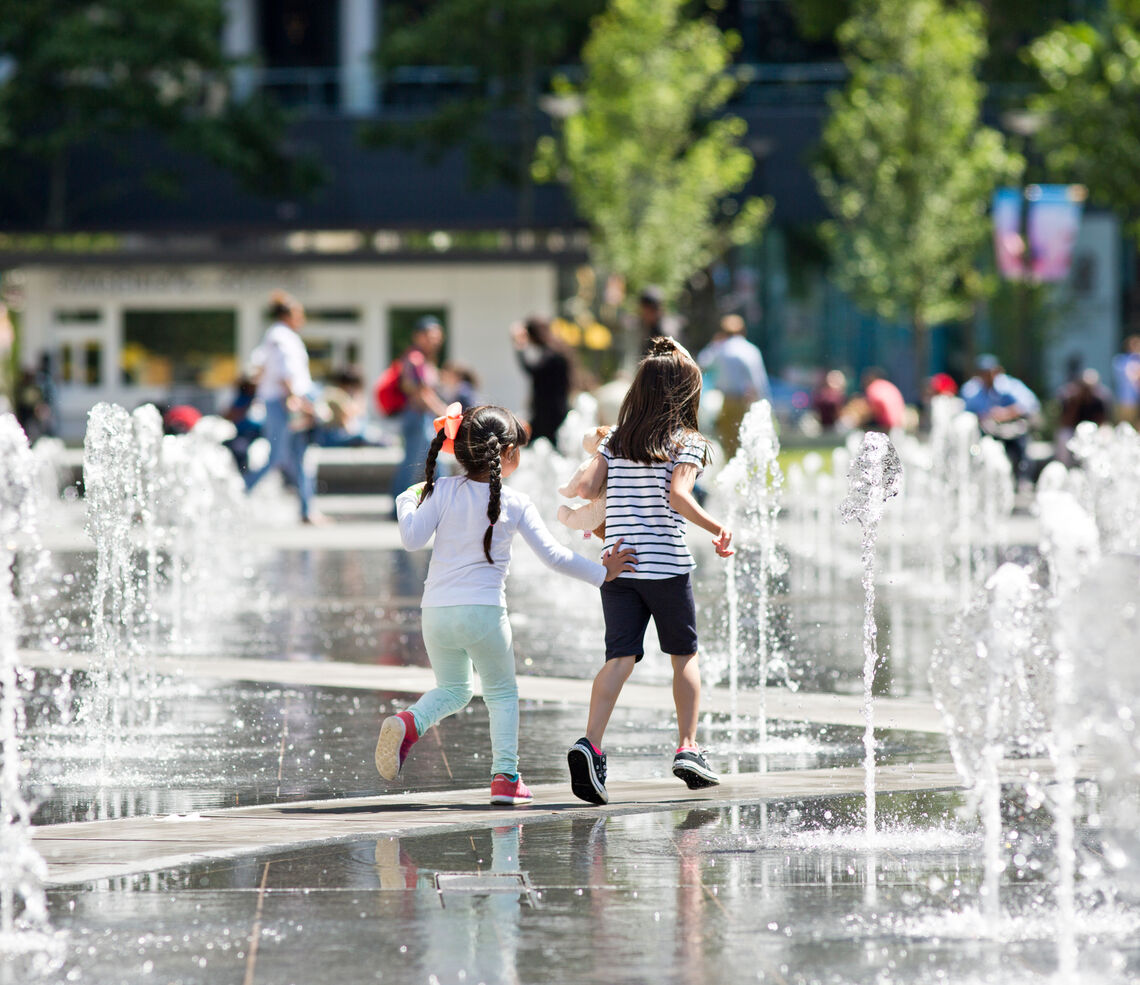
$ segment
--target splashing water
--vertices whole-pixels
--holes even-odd
[[[0,960],[6,969],[9,957],[16,955],[39,955],[39,960],[47,960],[53,946],[42,885],[46,872],[45,862],[33,846],[30,835],[32,807],[21,790],[24,771],[20,735],[25,721],[20,676],[17,669],[17,647],[19,636],[18,610],[13,584],[13,566],[16,562],[18,541],[34,538],[37,521],[38,466],[28,447],[24,433],[12,414],[0,415],[0,756]]]
[[[848,475],[849,485],[847,495],[840,506],[840,514],[844,522],[858,520],[863,530],[861,556],[863,571],[864,606],[863,641],[864,663],[863,671],[864,697],[863,711],[865,724],[863,743],[864,748],[866,811],[866,832],[869,839],[875,833],[875,776],[873,698],[872,689],[878,660],[877,643],[877,629],[874,617],[875,593],[874,571],[876,538],[886,501],[900,492],[902,480],[902,465],[889,437],[880,433],[872,432],[865,435],[858,453],[852,462]]]
[[[1073,925],[1075,914],[1074,884],[1076,857],[1074,837],[1075,749],[1082,740],[1094,750],[1098,785],[1105,795],[1101,821],[1105,843],[1105,860],[1123,879],[1123,885],[1134,894],[1140,894],[1140,747],[1140,733],[1134,720],[1140,704],[1140,665],[1137,661],[1136,641],[1140,638],[1140,610],[1135,589],[1140,582],[1140,554],[1112,554],[1090,563],[1079,586],[1058,600],[1060,654],[1058,680],[1055,817],[1058,865],[1057,906],[1058,963],[1062,975],[1075,972],[1079,956]]]
[[[1095,518],[1101,539],[1101,547],[1107,552],[1140,553],[1140,435],[1130,424],[1122,423],[1115,428],[1098,427],[1090,422],[1081,422],[1068,446],[1081,464],[1086,481],[1082,504]]]
[[[148,642],[152,653],[157,647],[158,620],[154,607],[158,592],[159,549],[160,545],[158,524],[161,483],[160,469],[163,428],[161,413],[154,404],[144,404],[133,411],[131,417],[139,464],[136,497],[146,560],[145,607],[143,614],[148,628]]]
[[[1000,915],[1000,879],[1007,866],[1001,851],[1000,784],[998,768],[1003,756],[1043,753],[1052,722],[1053,694],[1051,684],[1055,660],[1047,595],[1032,579],[1028,569],[1007,562],[996,571],[971,607],[958,616],[947,636],[938,642],[932,657],[930,674],[935,703],[944,720],[954,763],[971,791],[971,809],[981,806],[984,834],[985,882],[982,888],[986,919],[996,923]]]
[[[741,615],[739,580],[747,579],[754,589],[754,596],[749,600],[754,616],[758,687],[758,739],[762,748],[767,740],[766,688],[773,656],[770,595],[772,578],[784,570],[777,548],[776,527],[784,478],[778,459],[780,447],[769,401],[761,400],[752,405],[741,422],[739,449],[717,477],[717,486],[727,493],[726,512],[730,529],[736,531],[736,553],[727,559],[726,582],[730,702],[734,727],[737,719],[737,696],[741,655],[740,637]]]
[[[121,406],[100,403],[90,410],[84,444],[84,476],[86,507],[85,528],[96,545],[96,577],[92,602],[94,661],[92,667],[92,699],[82,716],[102,746],[104,763],[112,740],[123,723],[125,692],[132,690],[133,658],[132,632],[136,611],[137,595],[131,535],[139,478],[131,417]]]

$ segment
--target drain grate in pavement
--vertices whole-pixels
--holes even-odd
[[[538,898],[525,872],[488,872],[482,873],[460,872],[436,872],[435,877],[435,885],[442,906],[446,906],[446,896],[498,894],[523,894],[531,907],[538,908]]]

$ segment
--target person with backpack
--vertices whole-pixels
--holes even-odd
[[[400,418],[400,429],[404,447],[404,457],[393,478],[391,492],[393,499],[423,476],[424,464],[434,433],[433,420],[446,413],[446,405],[437,393],[438,375],[436,363],[444,341],[443,327],[435,316],[423,316],[416,324],[409,348],[382,377],[377,387],[377,401],[384,412]],[[393,375],[398,384],[398,395],[394,394]]]

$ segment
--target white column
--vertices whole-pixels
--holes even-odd
[[[388,339],[388,327],[386,313],[382,306],[373,301],[361,305],[360,369],[369,393],[380,373],[387,367]]]
[[[379,0],[339,0],[341,110],[350,114],[368,114],[376,109],[376,90],[373,58],[378,38],[378,12]]]
[[[260,341],[264,331],[261,315],[262,311],[262,303],[255,300],[250,301],[242,301],[237,308],[237,355],[239,366],[239,372],[244,369],[249,359],[250,354]]]
[[[222,40],[223,51],[229,58],[248,59],[257,54],[257,19],[256,0],[225,0],[225,23]],[[249,98],[257,84],[257,69],[252,65],[242,65],[233,71],[233,95],[239,100]]]
[[[102,329],[101,336],[102,344],[101,375],[102,379],[99,389],[110,396],[111,400],[117,399],[122,389],[122,374],[121,365],[123,338],[123,306],[116,302],[109,302],[102,307]]]

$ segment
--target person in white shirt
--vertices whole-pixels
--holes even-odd
[[[555,542],[528,496],[501,484],[518,467],[521,447],[529,441],[529,429],[510,412],[495,406],[478,406],[465,411],[455,402],[435,422],[436,434],[428,450],[425,481],[402,492],[396,499],[399,534],[406,550],[419,550],[435,537],[421,604],[423,637],[437,684],[411,707],[383,720],[375,755],[378,772],[388,780],[397,779],[410,748],[427,729],[466,706],[472,697],[472,665],[479,675],[491,725],[491,804],[527,804],[533,797],[518,773],[518,697],[511,629],[506,608],[505,583],[514,535],[520,533],[540,559],[552,569],[598,586],[634,569],[634,554],[617,542],[596,563]],[[441,450],[454,455],[464,474],[436,479],[436,460]]]
[[[698,355],[698,363],[703,370],[712,370],[714,386],[723,394],[723,401],[716,425],[718,437],[726,460],[732,458],[739,445],[739,428],[747,411],[756,400],[771,399],[770,386],[761,351],[745,337],[746,326],[743,318],[737,314],[730,314],[722,318],[720,334]]]
[[[269,457],[263,468],[245,473],[246,491],[252,490],[271,469],[278,468],[298,492],[302,522],[317,522],[320,518],[311,510],[314,487],[313,476],[304,470],[303,460],[311,429],[303,423],[312,413],[311,393],[313,386],[307,350],[299,334],[305,322],[304,308],[297,300],[283,292],[277,292],[271,297],[270,315],[272,322],[250,361],[258,367],[257,397],[265,407],[263,433],[270,445]]]

